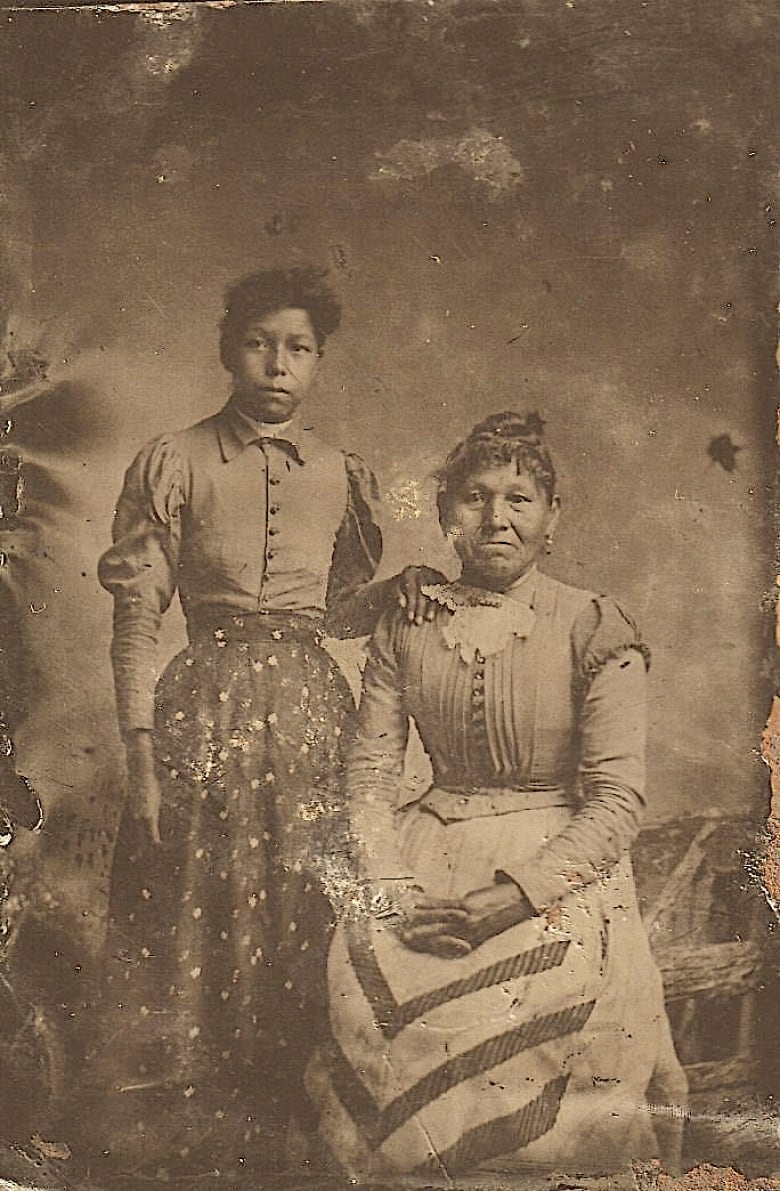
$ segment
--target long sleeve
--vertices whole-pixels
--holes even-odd
[[[98,570],[100,582],[114,596],[114,628],[111,653],[114,674],[118,717],[121,730],[150,729],[154,727],[154,695],[157,678],[157,647],[161,617],[170,604],[176,589],[180,536],[179,512],[183,501],[183,475],[180,461],[167,439],[158,439],[144,447],[128,470],[116,510],[113,528],[113,545],[101,558]]]
[[[351,825],[361,875],[372,881],[398,880],[406,876],[398,853],[395,810],[403,776],[404,761],[409,732],[408,716],[404,708],[394,642],[399,623],[397,614],[389,611],[380,620],[371,643],[365,671],[356,732],[348,751],[346,783]]]
[[[509,873],[540,913],[573,891],[602,877],[631,847],[638,833],[645,807],[646,652],[632,623],[612,601],[603,600],[590,610],[575,635],[574,645],[584,689],[580,717],[580,749],[579,772],[584,803],[567,826],[518,871]]]
[[[342,638],[364,636],[372,632],[385,606],[386,599],[385,584],[371,584],[382,557],[382,536],[380,524],[379,493],[376,478],[361,458],[347,453],[345,460],[348,482],[348,506],[336,538],[326,600],[326,628],[331,635]]]

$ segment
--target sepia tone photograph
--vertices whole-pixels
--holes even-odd
[[[777,102],[780,32],[773,0],[201,0],[193,3],[21,4],[2,7],[0,112],[0,1191],[459,1189],[473,1191],[780,1191],[780,699],[777,692]]]

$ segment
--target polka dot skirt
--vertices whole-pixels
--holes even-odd
[[[112,879],[102,1076],[105,1120],[111,1121],[110,1099],[116,1106],[114,1133],[103,1146],[140,1150],[146,1163],[187,1162],[196,1152],[234,1178],[238,1168],[264,1160],[290,1114],[306,1117],[301,1077],[325,1013],[325,963],[333,916],[321,886],[322,861],[344,849],[345,825],[339,790],[344,723],[353,703],[342,674],[311,633],[276,628],[248,640],[219,630],[188,646],[169,666],[158,688],[156,751],[163,793],[160,848],[150,844],[144,829],[127,816],[119,833]]]

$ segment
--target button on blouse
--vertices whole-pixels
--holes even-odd
[[[183,431],[157,438],[142,449],[127,472],[115,516],[112,545],[98,564],[101,584],[115,597],[114,634],[112,652],[121,728],[152,728],[160,619],[177,591],[188,623],[202,612],[216,609],[237,613],[284,610],[326,620],[333,635],[349,635],[371,630],[361,622],[359,591],[375,574],[382,548],[376,480],[362,460],[331,447],[295,421],[278,437],[263,437],[262,429],[231,402],[219,413]]]

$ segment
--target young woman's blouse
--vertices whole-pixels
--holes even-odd
[[[161,617],[177,592],[189,626],[215,615],[286,611],[324,621],[327,631],[338,636],[361,635],[374,627],[357,592],[373,577],[381,557],[382,540],[378,522],[378,492],[375,479],[363,461],[329,446],[295,420],[275,437],[268,437],[230,401],[222,411],[190,428],[154,439],[141,450],[127,472],[114,519],[113,544],[99,562],[100,583],[115,597],[112,653],[121,730],[154,727],[154,693],[158,671],[157,644]]]

